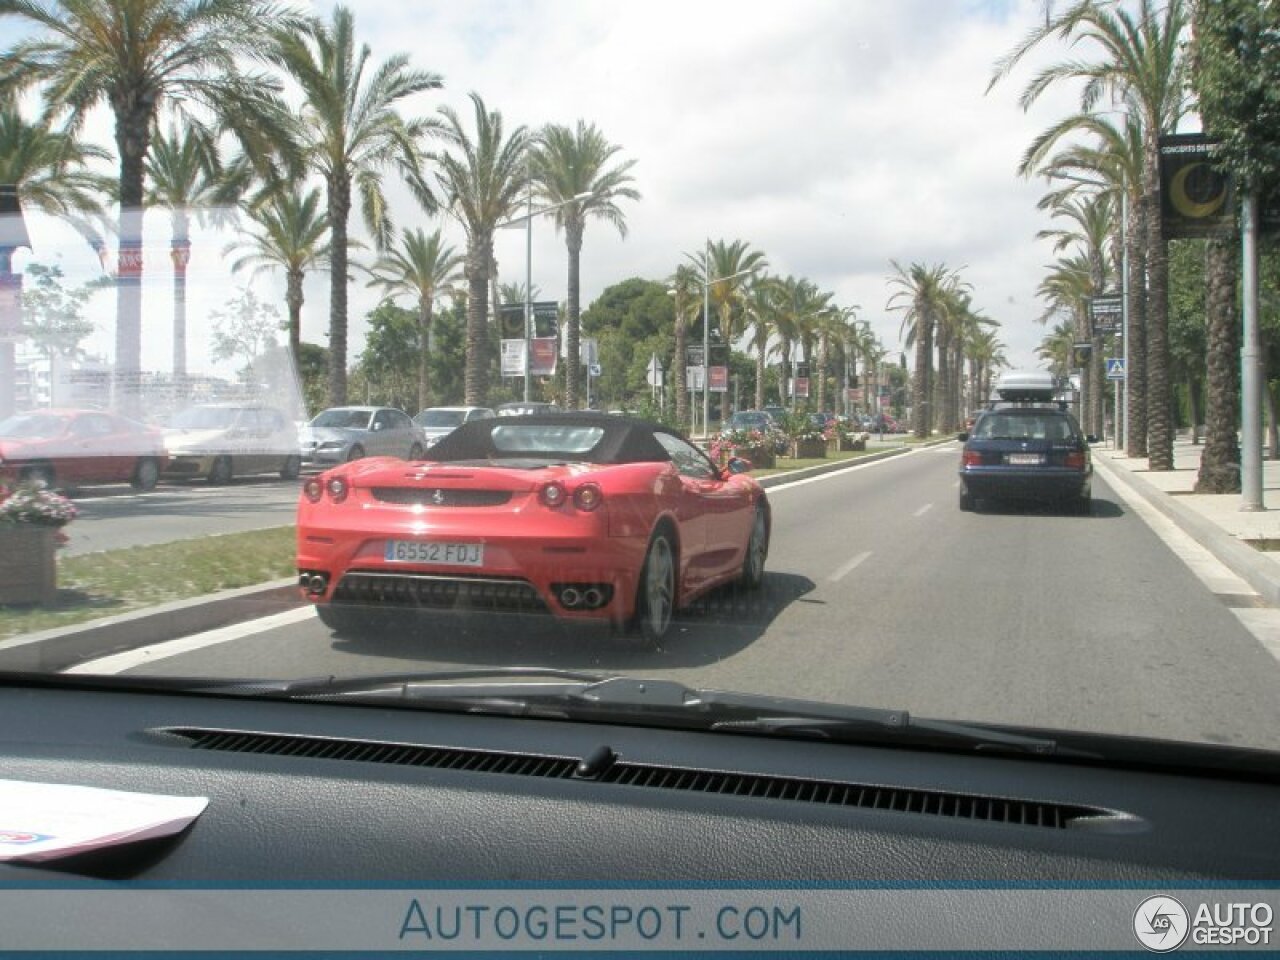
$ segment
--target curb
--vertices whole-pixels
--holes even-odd
[[[1094,461],[1107,475],[1108,479],[1117,478],[1207,549],[1232,572],[1246,581],[1269,605],[1280,606],[1280,567],[1197,512],[1177,502],[1175,498],[1138,475],[1106,462],[1105,458],[1098,458]]]
[[[296,577],[173,602],[84,623],[0,640],[0,670],[40,672],[56,672],[93,657],[134,649],[250,619],[304,603],[298,594]]]

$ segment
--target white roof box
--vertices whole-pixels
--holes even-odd
[[[1048,371],[1033,370],[1029,371],[1009,371],[1001,374],[996,384],[995,393],[1002,401],[1052,401],[1058,392],[1058,386],[1055,377]]]

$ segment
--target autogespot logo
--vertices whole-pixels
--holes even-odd
[[[1141,945],[1154,952],[1168,952],[1176,949],[1186,940],[1189,930],[1189,915],[1180,901],[1168,896],[1158,895],[1147,898],[1138,906],[1133,919],[1134,932]]]

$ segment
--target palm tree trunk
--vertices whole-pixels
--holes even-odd
[[[1145,199],[1130,205],[1134,215],[1127,236],[1129,251],[1128,330],[1129,334],[1127,374],[1128,389],[1126,455],[1133,458],[1147,457],[1147,426],[1146,299],[1143,287],[1146,261],[1145,254],[1144,225],[1147,215]]]
[[[288,314],[288,331],[290,358],[295,371],[299,371],[300,357],[300,334],[301,312],[304,301],[304,273],[301,269],[291,268],[286,273],[286,303]]]
[[[432,297],[419,297],[419,353],[417,393],[418,413],[428,407],[430,396],[430,371],[429,367],[430,351],[430,336],[433,302]]]
[[[767,370],[766,359],[767,342],[763,340],[758,344],[756,363],[756,379],[754,403],[754,409],[759,410],[763,409],[764,404],[765,378]]]
[[[492,240],[487,234],[472,239],[467,249],[465,271],[468,287],[467,310],[466,355],[464,382],[464,402],[468,405],[482,405],[486,389],[485,362],[488,267],[492,257],[489,248]]]
[[[673,364],[674,370],[676,423],[683,429],[689,426],[689,402],[687,376],[687,346],[688,334],[687,319],[683,311],[683,303],[677,300],[674,323],[675,343]]]
[[[826,370],[828,350],[828,336],[824,331],[819,341],[819,355],[816,367],[817,379],[816,402],[818,411],[826,411]]]
[[[945,323],[938,325],[936,334],[937,366],[937,375],[934,385],[932,400],[932,411],[931,426],[940,432],[946,432],[946,415],[947,397],[949,390],[949,354],[950,332]]]
[[[327,178],[329,219],[331,234],[330,269],[329,392],[329,405],[334,406],[344,405],[347,400],[348,291],[347,286],[348,262],[348,220],[350,209],[350,181],[345,169],[331,172]]]
[[[120,225],[121,229],[117,268],[116,379],[116,405],[124,415],[138,417],[142,414],[141,384],[141,338],[143,253],[142,240],[142,222],[144,198],[144,164],[149,147],[154,105],[141,106],[132,103],[115,105],[116,139],[120,159],[119,176]]]
[[[923,439],[929,435],[931,420],[929,409],[932,381],[930,366],[932,362],[932,319],[922,314],[917,320],[916,341],[915,374],[913,385],[913,424],[915,437]]]
[[[1168,249],[1163,230],[1159,207],[1158,148],[1152,131],[1147,149],[1146,173],[1148,194],[1147,251],[1148,294],[1147,317],[1147,378],[1149,429],[1149,468],[1153,471],[1168,471],[1173,469],[1173,440],[1171,391],[1169,373],[1168,312]]]
[[[1205,437],[1195,492],[1208,494],[1237,493],[1241,492],[1240,455],[1238,439],[1238,384],[1239,329],[1235,313],[1236,245],[1231,239],[1210,240],[1206,248],[1206,310],[1207,316]]]
[[[179,395],[185,395],[185,381],[187,373],[187,271],[190,255],[189,219],[184,210],[175,209],[171,216],[172,228],[171,257],[173,265],[173,292],[174,306],[172,360],[172,373]]]
[[[565,231],[568,256],[566,330],[566,349],[565,392],[567,409],[576,410],[579,406],[579,338],[580,257],[583,240],[583,226],[566,217]]]

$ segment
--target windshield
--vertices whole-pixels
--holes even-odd
[[[196,430],[225,429],[235,424],[239,411],[228,408],[206,407],[195,407],[183,411],[173,416],[169,423],[171,427],[179,429]]]
[[[42,515],[65,539],[48,564],[56,584],[0,583],[0,667],[132,677],[286,680],[455,669],[549,668],[868,708],[948,721],[1280,750],[1280,230],[1264,197],[1256,270],[1246,272],[1238,213],[1253,175],[1268,174],[1280,148],[1247,157],[1247,143],[1278,125],[1213,114],[1201,101],[1234,88],[1195,57],[1195,24],[1215,3],[1009,0],[757,0],[294,4],[224,1],[261,19],[251,37],[192,36],[168,22],[219,4],[158,3],[156,49],[134,49],[126,0],[0,2],[0,212],[15,181],[20,213],[0,213],[0,437],[44,437],[75,416],[65,441],[0,450],[0,572],[9,528]],[[209,604],[230,589],[260,598],[211,627],[176,616],[166,634],[61,636],[105,618]],[[1126,42],[1159,49],[1127,60],[1070,11],[1131,16]],[[47,514],[3,506],[17,486],[35,488]],[[1245,338],[1246,276],[1257,279],[1257,329]],[[1255,92],[1280,90],[1260,63]],[[1224,147],[1177,139],[1207,129]]]
[[[465,411],[449,410],[427,410],[418,415],[415,422],[424,427],[453,427],[462,423],[465,417]]]
[[[22,415],[10,417],[0,422],[0,437],[16,439],[24,439],[60,436],[66,426],[66,420],[60,417],[35,414],[33,415]]]
[[[364,429],[368,426],[371,415],[368,410],[326,410],[312,420],[310,425],[314,427],[353,429]]]

